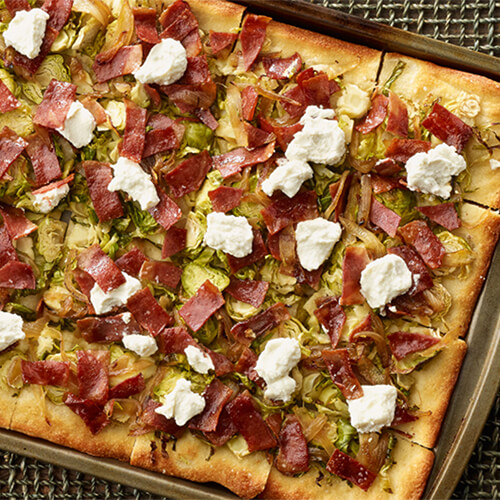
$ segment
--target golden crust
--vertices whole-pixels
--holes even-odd
[[[241,497],[251,498],[261,493],[265,486],[271,467],[264,453],[254,453],[240,459],[225,446],[218,448],[213,451],[211,447],[197,438],[189,432],[185,432],[175,443],[171,442],[162,445],[161,440],[155,438],[151,435],[145,435],[137,438],[130,460],[132,465],[199,482],[206,482],[215,481],[223,485]]]
[[[445,346],[440,353],[421,368],[410,375],[414,380],[414,384],[411,389],[409,401],[410,406],[417,405],[422,412],[430,412],[419,417],[417,421],[401,425],[396,428],[412,435],[412,440],[420,445],[431,448],[435,445],[459,372],[468,347],[463,340],[455,340]]]
[[[308,473],[296,478],[283,475],[273,467],[271,471],[267,485],[261,497],[269,499],[304,500],[308,499],[325,500],[335,498],[346,500],[418,499],[422,494],[434,460],[433,452],[416,444],[399,437],[393,452],[394,464],[388,472],[393,493],[388,493],[383,490],[380,475],[366,492],[355,486],[351,487],[344,481],[332,475],[329,484],[325,478],[317,483],[319,469],[311,469]]]
[[[381,57],[381,52],[365,47],[338,40],[331,37],[274,21],[270,21],[266,31],[266,41],[263,51],[268,53],[279,52],[283,58],[298,52],[301,56],[307,68],[313,66],[326,72],[331,77],[343,75],[344,81],[354,83],[364,90],[369,91],[373,89]]]
[[[453,233],[462,237],[469,243],[472,248],[474,259],[464,280],[455,275],[445,276],[441,281],[452,297],[452,305],[444,320],[450,331],[454,336],[465,336],[467,332],[478,297],[484,283],[491,260],[500,232],[500,217],[497,213],[468,203],[464,203],[461,211],[462,227]]]
[[[25,386],[19,395],[17,406],[10,425],[11,430],[18,431],[35,437],[39,437],[92,455],[119,459],[123,461],[128,461],[136,438],[128,435],[128,425],[112,423],[94,436],[81,419],[65,405],[56,405],[43,397],[41,386]],[[42,407],[46,405],[45,415]]]
[[[398,54],[391,53],[385,55],[379,81],[382,85],[389,77],[398,61],[403,61],[406,65],[403,71],[391,86],[391,90],[408,102],[421,106],[430,106],[436,99],[440,99],[442,103],[468,124],[478,128],[486,136],[485,129],[490,128],[492,124],[500,122],[500,83],[481,76],[463,72]],[[492,170],[489,163],[490,155],[475,137],[469,141],[464,153],[471,168],[471,183],[464,194],[465,199],[477,202],[489,207],[500,208],[500,169]],[[493,137],[485,137],[489,142],[498,144],[498,140]],[[500,127],[496,125],[497,134]]]

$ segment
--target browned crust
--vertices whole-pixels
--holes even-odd
[[[46,412],[45,417],[43,411],[43,398],[41,386],[25,386],[19,395],[16,410],[13,416],[10,427],[13,430],[37,437],[96,456],[114,458],[124,461],[128,461],[136,438],[128,435],[128,425],[113,423],[94,436],[81,419],[74,412],[64,405],[56,405],[45,398]]]
[[[162,443],[160,439],[156,439],[151,435],[145,435],[137,438],[130,460],[131,465],[148,469],[198,482],[207,482],[214,481],[228,488],[239,496],[246,498],[251,498],[261,493],[265,486],[271,466],[264,453],[254,453],[240,459],[225,446],[212,450],[210,446],[198,439],[189,432],[185,432],[183,436],[175,442]]]
[[[412,435],[412,440],[420,445],[432,448],[436,443],[443,420],[468,347],[463,340],[455,340],[445,346],[443,350],[434,358],[427,363],[419,370],[414,372],[410,376],[414,379],[414,384],[411,389],[409,401],[410,406],[417,405],[422,412],[430,412],[419,417],[417,421],[398,426],[397,429]]]
[[[343,79],[348,82],[354,83],[364,90],[371,91],[375,82],[377,73],[381,58],[381,52],[370,48],[349,43],[324,35],[274,21],[271,21],[268,25],[266,33],[266,41],[262,52],[267,53],[279,52],[283,58],[298,52],[301,56],[306,67],[317,66],[327,72],[330,77],[343,75]]]
[[[476,116],[467,116],[456,110],[458,116],[471,125],[483,130],[500,121],[500,83],[494,81],[484,77],[436,65],[432,63],[397,54],[391,53],[385,55],[379,80],[382,84],[389,78],[396,63],[401,60],[406,63],[405,69],[390,88],[406,101],[421,106],[426,105],[430,106],[436,99],[440,99],[444,105],[455,104],[467,94],[479,99],[480,111]],[[500,169],[492,170],[489,164],[489,154],[480,144],[476,138],[470,140],[464,151],[468,162],[471,167],[472,181],[463,198],[494,208],[500,208]],[[484,132],[485,137],[489,143],[498,145],[498,141]],[[496,132],[500,132],[500,126],[495,125]],[[500,155],[494,157],[500,160]]]
[[[335,476],[330,476],[330,484],[326,478],[320,481],[320,487],[316,481],[319,473],[319,469],[312,469],[307,473],[297,478],[285,476],[272,467],[267,485],[261,497],[269,499],[304,500],[308,499],[323,500],[337,499],[348,500],[417,499],[421,497],[434,460],[434,452],[403,439],[399,438],[393,453],[393,458],[396,462],[389,471],[391,486],[393,490],[392,494],[386,492],[382,489],[381,478],[377,478],[366,493],[356,486],[350,487],[347,482]],[[324,470],[324,474],[329,475]]]
[[[455,275],[443,277],[441,281],[451,295],[453,301],[451,307],[444,320],[451,333],[456,336],[463,336],[467,333],[476,302],[485,280],[491,260],[500,232],[500,217],[497,213],[468,203],[464,203],[461,211],[462,227],[453,232],[464,238],[471,246],[475,258],[465,278],[461,279]]]
[[[2,388],[0,392],[0,427],[2,428],[9,429],[10,427],[12,417],[15,412],[17,401],[16,393],[11,390],[7,390],[6,388]]]

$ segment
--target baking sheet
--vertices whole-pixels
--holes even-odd
[[[436,448],[436,461],[423,497],[436,500],[450,497],[468,461],[483,427],[497,392],[500,380],[500,316],[497,305],[500,282],[500,250],[497,248],[487,279],[476,308],[467,339],[469,347]],[[253,12],[266,14],[279,20],[312,30],[322,32],[345,40],[389,51],[396,51],[452,67],[500,79],[500,61],[496,58],[440,42],[319,6],[292,0],[242,0],[237,2],[250,7]],[[200,485],[133,467],[126,463],[110,459],[97,458],[41,440],[10,431],[0,430],[0,448],[19,454],[39,459],[161,495],[182,499],[233,499],[237,497],[224,488],[217,485]]]

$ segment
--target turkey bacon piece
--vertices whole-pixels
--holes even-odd
[[[309,453],[307,443],[299,419],[294,415],[287,415],[284,423],[279,433],[279,450],[275,464],[276,468],[282,473],[286,475],[291,476],[302,472],[306,472],[309,468]]]
[[[376,474],[364,466],[355,459],[337,449],[336,448],[325,468],[333,474],[351,482],[366,492],[378,475]]]
[[[13,131],[9,127],[5,126],[0,133],[0,178],[1,180],[12,164],[22,153],[28,144],[24,139],[20,137]]]
[[[405,242],[413,247],[432,270],[440,267],[446,251],[443,245],[437,236],[435,235],[424,221],[417,220],[409,223],[399,229],[400,232]]]
[[[457,229],[461,226],[461,221],[457,213],[455,206],[452,202],[436,205],[415,207],[415,208],[429,219],[450,231]]]
[[[162,308],[152,294],[149,288],[146,287],[129,298],[127,302],[127,307],[139,324],[151,334],[151,335],[156,336],[166,327],[171,325],[173,321],[173,317]]]
[[[454,114],[437,102],[435,102],[430,114],[422,122],[422,126],[428,130],[439,139],[449,145],[455,147],[457,153],[461,153],[467,143],[473,134],[473,129]]]
[[[403,359],[410,354],[428,349],[440,342],[440,339],[429,335],[421,334],[423,333],[398,331],[388,334],[387,337],[391,351],[395,358],[399,361]]]
[[[265,41],[267,24],[272,20],[268,17],[251,14],[246,14],[239,37],[242,49],[242,53],[243,67],[244,71],[249,71],[257,58]]]
[[[179,310],[179,314],[193,331],[198,331],[217,310],[224,305],[225,301],[221,293],[216,286],[207,279],[197,291],[195,295],[188,300]]]
[[[43,385],[50,385],[66,387],[68,384],[70,373],[69,362],[64,362],[47,360],[39,361],[28,361],[22,360],[21,364],[22,376],[24,383]]]
[[[347,399],[355,399],[363,396],[363,392],[361,386],[357,378],[352,369],[347,349],[338,349],[334,350],[323,350],[321,355],[326,365],[332,380],[346,398]]]

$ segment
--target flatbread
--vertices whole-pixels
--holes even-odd
[[[245,498],[253,498],[263,491],[267,481],[271,466],[265,453],[258,452],[239,458],[225,445],[218,448],[214,448],[198,439],[189,432],[185,432],[179,440],[162,443],[161,439],[156,438],[150,434],[138,437],[129,460],[132,465],[199,482],[206,482],[215,481],[225,486],[238,495]]]
[[[382,84],[388,80],[399,61],[405,63],[404,69],[391,86],[392,90],[408,104],[413,104],[414,109],[430,108],[433,102],[437,100],[469,125],[476,127],[490,147],[499,144],[499,140],[490,131],[500,132],[500,83],[480,76],[436,65],[432,63],[393,53],[385,54],[379,80]],[[500,208],[500,169],[492,170],[489,161],[493,154],[497,158],[497,153],[490,152],[474,136],[468,143],[464,151],[469,165],[470,179],[462,187],[464,199],[476,202],[488,207]]]
[[[463,340],[453,340],[446,343],[442,350],[433,358],[413,372],[407,376],[413,381],[408,402],[410,407],[416,405],[419,409],[419,418],[415,421],[397,426],[398,430],[408,433],[412,441],[426,447],[431,448],[435,446],[444,417],[464,358],[468,347]]]
[[[124,461],[129,461],[135,439],[135,437],[129,435],[129,423],[121,424],[113,422],[94,436],[80,418],[68,407],[64,404],[56,405],[43,396],[43,386],[25,385],[18,396],[16,410],[11,421],[10,429],[43,439],[93,455],[118,459]]]
[[[354,487],[334,476],[329,481],[325,478],[317,481],[319,473],[318,469],[314,468],[298,478],[285,476],[273,467],[271,471],[267,485],[261,497],[270,499],[285,498],[289,500],[324,499],[339,498],[352,500],[371,499],[416,499],[420,498],[425,487],[425,478],[430,472],[434,459],[434,452],[410,442],[403,438],[399,438],[393,452],[393,456],[395,463],[389,470],[388,474],[393,494],[383,491],[380,476],[376,479],[372,486],[367,492],[363,492],[360,488]]]

